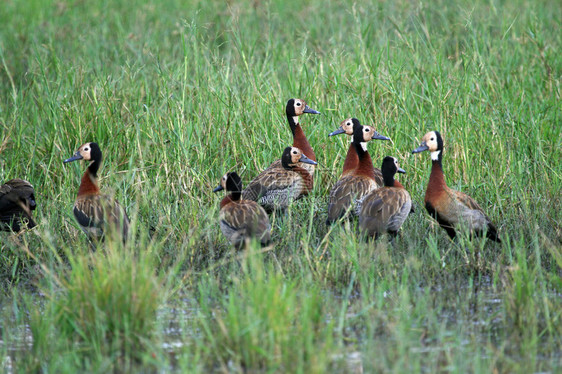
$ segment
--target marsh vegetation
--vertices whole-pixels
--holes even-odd
[[[35,229],[17,234],[0,233],[0,360],[3,372],[93,372],[130,371],[323,373],[328,372],[557,372],[562,365],[561,98],[561,4],[556,1],[435,1],[431,2],[263,1],[75,1],[9,0],[2,2],[0,37],[0,181],[18,177],[31,181],[36,191]],[[226,172],[235,170],[246,184],[292,143],[283,108],[290,97],[301,98],[323,114],[300,120],[318,159],[312,193],[290,206],[285,216],[271,216],[273,246],[262,248],[256,244],[244,252],[234,252],[217,225],[220,197],[211,192]],[[354,116],[393,140],[368,145],[377,167],[385,156],[395,156],[406,173],[396,177],[412,195],[415,212],[406,220],[396,241],[364,241],[357,236],[355,221],[325,226],[328,193],[340,175],[349,139],[327,137],[343,119]],[[430,158],[410,155],[426,131],[437,130],[443,135],[447,160],[444,166],[448,186],[472,195],[497,226],[502,244],[460,235],[454,243],[424,210],[423,198],[430,170]],[[131,217],[130,244],[109,240],[93,253],[71,210],[85,165],[63,163],[83,142],[96,141],[104,149],[101,189],[113,193]]]

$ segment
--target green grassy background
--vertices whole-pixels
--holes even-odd
[[[0,353],[4,370],[59,372],[125,370],[312,372],[339,371],[552,372],[562,365],[561,194],[561,5],[556,1],[402,1],[382,2],[312,1],[75,1],[5,0],[0,7],[0,182],[15,177],[28,179],[36,187],[38,228],[18,236],[0,232],[1,326]],[[300,117],[319,162],[313,194],[292,206],[287,217],[273,220],[274,247],[234,254],[217,228],[219,197],[211,192],[226,171],[238,171],[246,184],[292,143],[283,110],[290,97],[302,98],[322,115]],[[393,140],[368,144],[377,167],[385,155],[396,156],[407,173],[399,177],[411,194],[417,208],[404,225],[395,247],[358,240],[352,223],[325,228],[327,194],[340,175],[349,139],[326,137],[344,119],[353,115]],[[444,167],[448,184],[473,196],[498,226],[503,245],[462,238],[454,245],[425,213],[422,201],[430,170],[429,154],[409,155],[425,132],[439,129],[445,141]],[[104,152],[101,188],[114,193],[132,217],[136,240],[128,248],[111,243],[94,254],[70,212],[85,164],[62,164],[82,142],[97,141]]]

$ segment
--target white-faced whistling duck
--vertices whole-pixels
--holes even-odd
[[[5,231],[11,231],[18,232],[26,226],[29,230],[37,225],[33,220],[31,211],[36,208],[36,204],[33,186],[27,181],[20,179],[13,179],[0,186],[0,230]]]
[[[330,224],[344,216],[348,210],[353,215],[358,215],[362,199],[371,191],[383,185],[383,180],[381,171],[374,168],[371,158],[367,150],[366,143],[372,139],[383,140],[390,140],[389,138],[378,134],[371,126],[362,126],[356,118],[351,118],[350,121],[346,120],[340,128],[340,132],[336,131],[330,134],[347,133],[345,129],[350,127],[349,121],[353,124],[353,139],[352,144],[354,151],[354,155],[357,159],[357,163],[345,161],[344,164],[348,169],[344,169],[342,176],[331,190],[329,198],[327,224]],[[350,152],[347,153],[349,158]]]
[[[380,234],[388,233],[395,237],[411,210],[412,202],[410,195],[405,189],[402,184],[394,179],[395,173],[406,173],[403,169],[399,168],[397,159],[393,157],[388,156],[383,159],[381,170],[383,175],[384,186],[373,191],[367,195],[363,201],[359,218],[359,228],[368,235],[377,238]]]
[[[282,169],[276,168],[267,169],[252,181],[245,190],[246,195],[249,200],[257,201],[267,212],[271,212],[276,209],[281,210],[285,209],[292,202],[306,195],[312,190],[313,186],[312,175],[302,167],[306,164],[316,165],[317,163],[306,156],[299,148],[293,147],[287,147],[284,151],[281,159]]]
[[[219,185],[212,192],[217,192],[224,189],[231,194],[223,198],[220,204],[220,228],[225,237],[235,246],[241,250],[245,244],[249,239],[254,238],[258,239],[262,245],[267,245],[271,237],[271,226],[267,214],[263,208],[254,201],[241,199],[242,183],[241,179],[236,172],[231,172],[224,175]]]
[[[102,153],[97,143],[92,142],[83,144],[71,158],[64,160],[64,164],[78,160],[91,161],[82,178],[75,203],[73,212],[77,221],[85,233],[89,236],[92,241],[98,241],[104,237],[104,233],[110,233],[116,235],[116,238],[121,238],[124,243],[127,239],[130,222],[125,210],[114,198],[109,196],[100,194],[97,178],[97,173],[102,161]]]
[[[444,228],[451,239],[455,237],[456,233],[455,228],[458,226],[465,226],[472,234],[481,235],[485,232],[488,239],[500,242],[496,228],[488,217],[474,199],[464,193],[450,189],[446,184],[442,167],[443,149],[443,141],[439,132],[435,131],[431,131],[424,135],[420,146],[411,152],[416,153],[426,151],[431,151],[432,167],[431,172],[425,196],[425,206],[430,215],[435,218],[441,227]]]
[[[303,99],[291,99],[287,101],[286,110],[286,115],[293,137],[293,147],[299,148],[307,157],[313,161],[316,161],[315,154],[302,128],[299,123],[299,116],[305,113],[314,114],[319,114],[321,113],[310,108]],[[271,169],[284,169],[280,158],[273,162],[264,170],[253,179],[255,180],[263,178],[262,174],[271,174]],[[315,168],[315,164],[301,164],[301,167],[313,175]],[[242,199],[253,199],[252,194],[247,189],[242,192]]]
[[[353,142],[353,138],[352,138],[344,161],[343,170],[341,177],[353,172],[357,166],[359,160]],[[336,130],[329,134],[330,137],[340,134],[344,134],[348,135],[352,137],[354,124],[353,123],[353,118],[348,118],[340,123],[340,127]]]

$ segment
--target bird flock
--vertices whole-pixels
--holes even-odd
[[[289,205],[310,193],[313,188],[316,155],[299,122],[299,117],[304,114],[321,114],[299,99],[289,99],[286,106],[286,115],[293,137],[293,145],[284,149],[280,159],[274,161],[243,188],[242,180],[236,172],[227,172],[213,192],[224,190],[228,193],[220,202],[219,225],[222,232],[232,245],[240,249],[245,247],[250,240],[255,239],[265,246],[271,242],[270,214],[285,211]],[[346,219],[357,219],[359,232],[362,236],[376,238],[387,233],[393,240],[413,209],[411,196],[401,183],[395,179],[396,173],[405,173],[395,157],[385,156],[379,169],[374,167],[367,145],[372,140],[386,141],[391,139],[380,134],[372,127],[362,125],[357,118],[348,118],[341,122],[340,127],[328,135],[346,134],[352,138],[343,166],[341,177],[331,189],[328,201],[326,224],[331,225]],[[450,189],[446,184],[442,165],[444,145],[441,135],[437,130],[423,135],[420,146],[411,153],[430,152],[432,165],[424,201],[427,211],[447,233],[450,238],[454,239],[459,229],[467,230],[471,236],[485,236],[490,240],[501,242],[496,227],[475,200],[461,192]],[[82,177],[73,210],[76,221],[94,245],[108,236],[127,242],[130,222],[125,209],[111,196],[100,193],[97,174],[102,161],[102,151],[96,142],[82,144],[73,156],[65,160],[64,163],[82,160],[89,163]],[[19,179],[13,179],[0,186],[0,230],[18,232],[26,227],[33,228],[36,224],[32,217],[32,211],[36,206],[33,186],[29,182]]]

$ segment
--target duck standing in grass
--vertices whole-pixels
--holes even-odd
[[[359,217],[359,228],[368,235],[377,239],[381,234],[388,233],[395,237],[410,212],[412,204],[411,197],[402,184],[394,179],[396,173],[405,173],[405,171],[399,167],[397,159],[393,157],[388,156],[383,159],[381,170],[383,175],[384,186],[373,191],[367,195],[363,201]]]
[[[362,126],[357,118],[353,118],[344,121],[340,129],[330,134],[348,133],[351,121],[353,129],[353,138],[352,145],[355,152],[352,153],[348,151],[348,157],[352,157],[351,161],[346,158],[343,171],[342,176],[334,186],[330,193],[328,208],[328,217],[326,223],[330,224],[341,218],[349,211],[354,215],[358,215],[362,200],[369,192],[383,185],[383,180],[381,171],[374,168],[371,158],[367,150],[367,142],[374,139],[381,140],[390,140],[390,138],[380,135],[371,126]],[[357,157],[357,161],[353,160]]]
[[[293,137],[293,147],[299,148],[311,161],[316,161],[315,154],[299,122],[299,117],[303,114],[319,114],[321,113],[310,108],[303,99],[289,99],[286,105],[286,115]],[[278,159],[273,162],[253,180],[255,180],[263,178],[262,174],[270,174],[272,169],[283,170],[282,160]],[[302,164],[301,167],[313,175],[316,164]],[[242,193],[242,198],[257,201],[250,191],[246,189]]]
[[[28,181],[20,179],[12,179],[0,186],[0,230],[5,231],[11,231],[18,232],[26,226],[29,230],[37,225],[32,217],[32,210],[36,209],[36,204],[33,186]]]
[[[353,118],[348,118],[340,123],[340,127],[336,130],[329,134],[330,137],[340,134],[345,134],[352,137],[344,162],[341,178],[353,172],[357,166],[359,161],[357,153],[354,146],[353,139],[353,126],[354,128]]]
[[[82,178],[75,203],[73,212],[78,223],[93,242],[97,242],[103,238],[105,234],[111,233],[125,242],[127,239],[130,222],[125,210],[113,197],[106,195],[102,195],[99,188],[97,174],[102,161],[102,153],[97,143],[92,142],[83,144],[71,158],[64,160],[64,164],[78,160],[82,160],[90,162]]]
[[[275,210],[284,210],[293,202],[308,194],[313,189],[313,182],[312,175],[303,167],[306,165],[316,165],[317,163],[306,156],[299,148],[293,147],[287,147],[284,151],[281,158],[282,168],[268,168],[252,181],[245,190],[246,199],[258,202],[267,212],[271,212]]]
[[[478,235],[486,234],[487,238],[497,242],[501,242],[495,226],[474,199],[464,193],[450,189],[446,184],[442,166],[443,152],[443,141],[439,132],[435,131],[431,131],[424,135],[420,146],[411,152],[416,153],[427,151],[431,151],[432,167],[431,172],[425,196],[425,205],[428,212],[439,224],[447,233],[452,240],[456,235],[456,228],[461,227],[467,228],[471,234]]]
[[[219,185],[212,192],[216,192],[223,190],[227,190],[230,194],[223,198],[220,204],[220,228],[225,237],[236,247],[241,248],[249,239],[254,238],[258,239],[262,245],[266,245],[270,242],[271,234],[271,226],[267,214],[263,208],[254,201],[241,199],[242,183],[241,179],[236,172],[231,172],[224,175]]]

